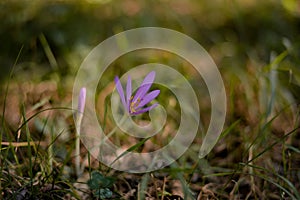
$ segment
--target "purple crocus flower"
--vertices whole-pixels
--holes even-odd
[[[140,86],[134,96],[133,94],[132,96],[131,78],[129,75],[128,78],[126,88],[126,98],[121,84],[119,79],[116,75],[115,80],[116,88],[120,96],[122,104],[123,104],[127,112],[131,115],[136,115],[147,112],[148,111],[152,109],[158,105],[158,103],[156,103],[148,107],[143,107],[150,102],[158,96],[160,92],[160,90],[155,90],[148,93],[147,93],[149,90],[155,78],[155,72],[153,71],[148,74],[147,75]]]

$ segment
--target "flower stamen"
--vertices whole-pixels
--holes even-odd
[[[131,101],[133,99],[133,95],[130,99],[130,108],[130,112],[133,113],[137,111],[136,109],[141,101],[141,99],[139,98],[134,102]]]

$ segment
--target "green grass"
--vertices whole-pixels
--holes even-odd
[[[171,1],[151,1],[136,3],[129,1],[111,1],[91,4],[84,1],[58,2],[54,3],[48,2],[40,3],[35,6],[27,2],[18,3],[13,1],[0,4],[2,23],[0,30],[0,38],[6,38],[0,48],[1,67],[7,75],[1,75],[0,102],[1,116],[0,139],[0,199],[169,199],[175,198],[192,199],[300,199],[300,132],[299,128],[300,76],[300,54],[299,22],[300,14],[286,1],[279,2],[239,1],[229,5],[225,2]],[[75,112],[71,107],[73,82],[77,71],[86,54],[102,40],[120,31],[142,26],[159,26],[178,30],[192,37],[205,47],[218,65],[226,87],[227,103],[226,123],[217,144],[205,158],[199,159],[198,154],[201,144],[202,135],[208,127],[210,118],[210,99],[203,80],[195,72],[188,63],[172,54],[153,51],[137,52],[120,57],[105,72],[97,88],[96,101],[97,117],[106,134],[111,133],[111,140],[129,151],[146,152],[160,148],[173,138],[172,134],[163,140],[158,136],[142,140],[124,135],[116,126],[111,113],[110,100],[114,75],[119,76],[133,67],[143,63],[158,62],[174,67],[186,77],[196,91],[201,112],[201,126],[196,138],[188,150],[170,166],[150,173],[134,174],[114,170],[104,165],[88,153],[87,149],[81,144],[80,155],[83,172],[81,176],[77,177],[75,164],[76,156],[75,148],[76,134],[73,117]],[[168,89],[154,85],[162,90],[158,100],[168,112],[167,125],[164,129],[171,133],[178,127],[179,105],[175,103],[176,99]],[[149,118],[145,116],[135,119],[139,122]],[[127,154],[123,153],[114,162]]]

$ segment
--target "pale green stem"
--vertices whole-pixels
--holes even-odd
[[[83,170],[81,170],[80,163],[80,134],[81,122],[83,117],[83,113],[78,112],[77,114],[76,121],[76,137],[75,146],[76,144],[75,149],[75,168],[77,177],[79,177],[82,173]]]

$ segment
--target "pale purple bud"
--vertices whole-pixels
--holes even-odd
[[[84,87],[83,86],[80,90],[79,96],[78,99],[78,109],[79,113],[83,114],[85,106],[86,96],[86,88]]]

